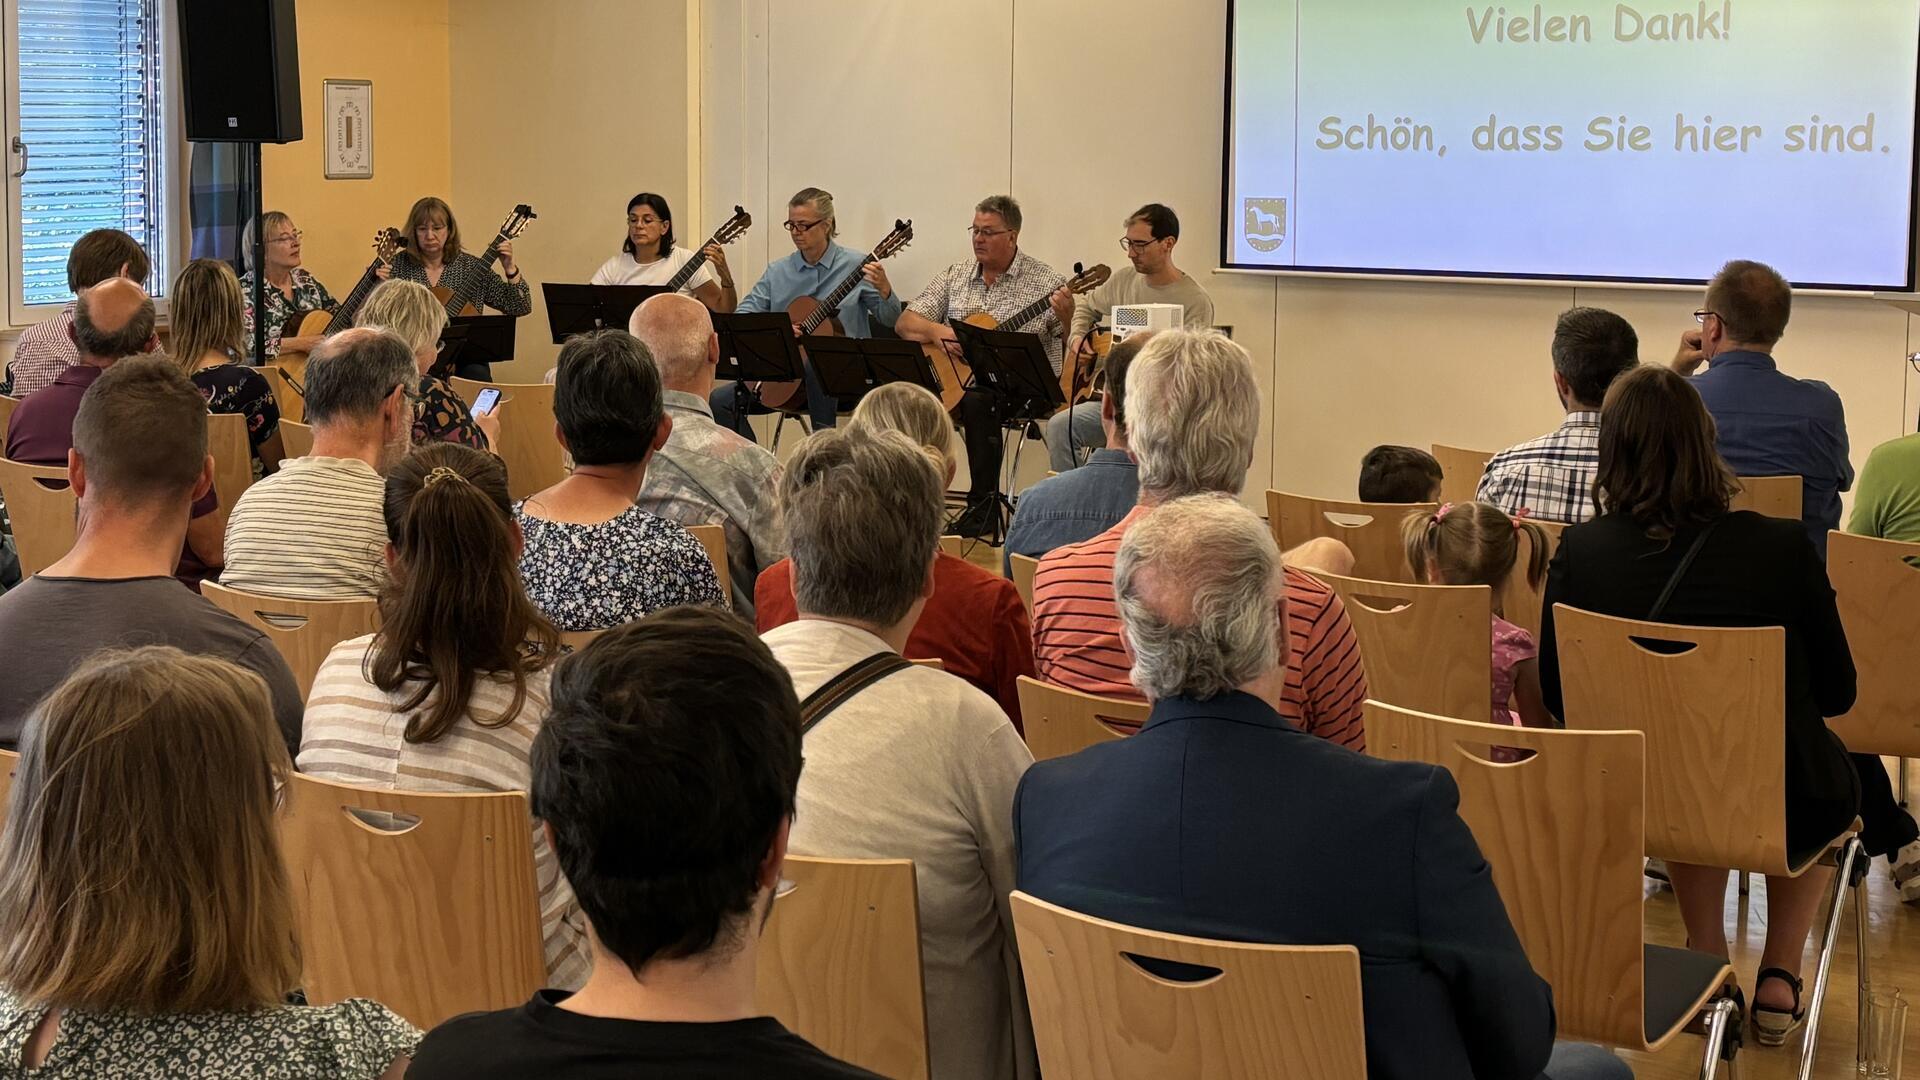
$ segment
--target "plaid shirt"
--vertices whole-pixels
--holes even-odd
[[[78,360],[78,349],[70,333],[73,325],[75,302],[69,301],[59,314],[26,329],[17,340],[14,355],[7,367],[7,377],[0,391],[21,399],[51,384],[55,378]]]
[[[1018,250],[1008,269],[990,286],[986,283],[979,263],[970,259],[953,264],[933,278],[907,309],[939,324],[984,312],[1001,321],[1055,291],[1067,281],[1056,270]],[[1005,331],[1038,333],[1056,376],[1062,368],[1064,328],[1048,306],[1041,315],[1020,326],[1001,326]]]
[[[1586,522],[1598,514],[1592,490],[1597,471],[1600,413],[1596,411],[1571,411],[1556,431],[1497,453],[1489,461],[1478,487],[1476,499],[1497,505],[1511,514],[1525,507],[1530,516],[1552,522],[1572,524]]]

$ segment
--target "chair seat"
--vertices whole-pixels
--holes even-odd
[[[1644,946],[1644,1031],[1649,1044],[1656,1043],[1691,1020],[1709,994],[1723,983],[1730,971],[1726,959],[1696,951],[1648,944]]]

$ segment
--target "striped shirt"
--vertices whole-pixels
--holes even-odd
[[[1114,564],[1124,531],[1147,511],[1140,506],[1110,530],[1082,543],[1059,548],[1042,558],[1035,577],[1033,636],[1039,678],[1086,693],[1137,700],[1141,696],[1130,681],[1131,664],[1121,644],[1118,612],[1113,593]],[[1341,601],[1325,584],[1289,566],[1285,569],[1286,671],[1279,713],[1301,730],[1355,750],[1364,750],[1363,706],[1368,689],[1357,642]]]
[[[1598,467],[1599,411],[1577,411],[1568,413],[1558,430],[1494,454],[1489,460],[1478,486],[1476,500],[1494,504],[1511,515],[1525,508],[1530,516],[1552,522],[1574,524],[1588,521],[1598,513],[1592,489]]]
[[[399,708],[418,686],[412,681],[390,692],[378,689],[363,672],[376,635],[365,635],[338,644],[321,665],[307,703],[301,749],[295,762],[299,771],[327,780],[393,790],[432,792],[527,791],[530,779],[529,750],[549,707],[550,668],[529,675],[522,711],[508,724],[485,728],[465,717],[433,743],[409,743],[402,738],[408,717]],[[575,990],[584,984],[591,965],[583,915],[537,820],[530,823],[549,986]],[[503,714],[512,701],[512,685],[504,679],[483,679],[477,683],[467,712],[491,719]]]
[[[384,480],[363,460],[311,456],[285,459],[279,471],[256,482],[240,497],[229,519],[225,539],[226,564],[219,581],[226,586],[261,595],[308,600],[342,600],[375,598],[386,581],[385,547],[387,539],[383,515]]]

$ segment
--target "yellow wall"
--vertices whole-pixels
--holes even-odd
[[[289,213],[304,232],[303,263],[338,297],[344,297],[370,262],[372,237],[378,228],[402,225],[410,203],[424,194],[448,194],[451,171],[448,0],[299,0],[297,12],[304,141],[263,148],[264,204]],[[325,180],[322,81],[328,79],[367,79],[373,82],[374,177],[370,180]]]

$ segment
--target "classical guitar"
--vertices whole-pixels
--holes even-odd
[[[897,220],[895,226],[823,300],[803,295],[788,305],[787,314],[800,335],[838,335],[842,329],[833,317],[838,307],[864,280],[863,271],[865,266],[891,257],[908,246],[914,236],[911,220]],[[804,400],[804,382],[765,382],[756,385],[761,403],[776,410]]]
[[[380,268],[387,266],[404,246],[404,239],[397,229],[385,228],[376,232],[373,243],[374,257],[352,289],[332,313],[322,310],[297,313],[289,316],[281,331],[283,338],[304,337],[331,333],[352,326],[355,315],[373,289],[380,283],[377,273]],[[305,351],[283,349],[274,362],[296,378],[304,371],[307,355]]]
[[[925,344],[924,349],[940,378],[942,402],[950,411],[958,406],[971,377],[971,366],[963,359],[955,356],[942,344]],[[1051,307],[1051,291],[1002,321],[982,311],[959,321],[987,329],[1001,329],[1016,331],[1044,315]],[[1076,262],[1075,275],[1064,284],[1074,294],[1083,294],[1105,283],[1111,275],[1110,267],[1102,263],[1085,270]]]
[[[476,275],[458,292],[444,286],[435,286],[431,290],[435,296],[443,301],[448,316],[479,314],[476,302],[490,275]],[[490,271],[499,256],[499,245],[517,237],[537,215],[528,204],[518,204],[503,223],[495,237],[478,257]]]
[[[1089,332],[1085,340],[1085,351],[1078,357],[1069,357],[1063,365],[1061,380],[1063,398],[1069,408],[1101,391],[1105,380],[1104,365],[1113,344],[1111,330],[1096,328]]]
[[[732,216],[717,229],[708,240],[700,246],[680,269],[664,286],[670,292],[679,292],[708,261],[705,248],[710,245],[727,245],[745,234],[752,224],[752,218],[741,206],[736,205]]]

